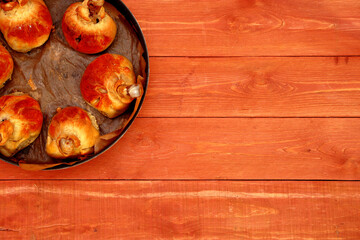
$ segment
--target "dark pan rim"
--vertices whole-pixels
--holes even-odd
[[[99,156],[109,149],[121,139],[130,127],[134,121],[138,114],[142,106],[146,94],[149,81],[150,68],[149,67],[149,56],[145,38],[138,22],[127,6],[120,0],[106,0],[110,3],[121,13],[130,24],[135,31],[139,40],[142,45],[144,51],[143,56],[145,60],[146,64],[145,72],[146,74],[145,82],[144,91],[142,98],[139,103],[139,105],[133,116],[129,121],[122,131],[120,135],[110,144],[105,148],[98,153],[84,160],[81,160],[71,165],[65,163],[52,167],[44,169],[42,170],[57,170],[71,168],[87,162]],[[0,159],[15,166],[20,166],[17,162],[12,161],[8,159],[3,159],[1,156]]]

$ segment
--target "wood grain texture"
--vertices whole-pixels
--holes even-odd
[[[360,148],[358,139],[360,134],[360,123],[359,119],[323,118],[314,119],[302,118],[281,118],[239,119],[217,118],[166,118],[162,119],[152,118],[144,118],[135,120],[134,124],[123,138],[109,150],[99,157],[83,165],[74,168],[61,171],[39,172],[27,172],[11,165],[1,162],[0,179],[126,179],[300,179],[344,179],[351,180],[360,179]]]
[[[360,55],[360,2],[356,0],[336,1],[320,0],[316,1],[310,0],[229,0],[225,1],[213,0],[189,1],[185,0],[161,1],[152,0],[138,1],[126,0],[124,1],[138,20],[144,33],[152,56],[269,56],[340,55]]]
[[[343,182],[129,182],[47,181],[18,181],[14,182],[0,182],[0,239],[7,239],[206,239],[324,239],[360,239],[359,209],[355,206],[360,206],[360,187],[359,183]]]
[[[328,117],[332,116],[339,117],[360,117],[360,57],[322,57],[318,58],[306,57],[250,57],[228,58],[169,58],[155,57],[150,60],[151,67],[150,86],[140,116],[145,117],[271,117]]]
[[[360,239],[360,181],[268,181],[275,179],[360,180],[360,120],[360,103],[360,57],[353,57],[360,54],[360,0],[291,0],[201,0],[143,1],[123,0],[139,21],[148,43],[151,73],[150,86],[140,117],[121,140],[101,156],[85,164],[62,171],[28,172],[0,160],[0,235],[0,239],[238,239],[288,240],[293,239],[322,239],[327,240]],[[232,179],[245,179],[249,181],[230,181]],[[61,179],[60,181],[33,179]]]

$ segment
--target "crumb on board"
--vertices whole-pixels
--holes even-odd
[[[33,81],[31,75],[28,81],[29,86],[30,86],[33,91],[37,89],[37,88]]]

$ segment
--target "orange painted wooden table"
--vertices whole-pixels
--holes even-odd
[[[126,0],[126,4],[137,18],[145,34],[150,54],[150,83],[146,100],[139,116],[125,136],[112,148],[101,156],[83,165],[62,171],[29,172],[0,161],[0,239],[284,239],[360,239],[360,0],[308,0],[208,0],[190,1],[180,0],[164,1],[146,0],[142,1]]]

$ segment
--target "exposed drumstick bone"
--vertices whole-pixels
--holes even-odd
[[[91,21],[95,23],[97,23],[101,21],[105,16],[105,10],[103,6],[104,4],[104,0],[84,0],[81,5],[77,8],[77,12],[80,17],[87,21]]]

